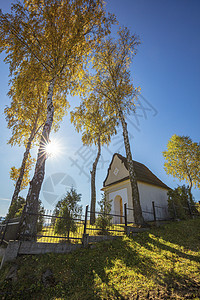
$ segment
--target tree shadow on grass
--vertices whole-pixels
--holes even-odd
[[[180,258],[185,260],[189,260],[190,263],[195,263],[196,275],[200,269],[200,257],[197,253],[197,256],[190,254],[184,252],[184,245],[188,251],[188,248],[199,251],[198,241],[198,237],[193,237],[193,241],[196,238],[196,243],[188,247],[188,241],[184,239],[181,239],[181,235],[182,231],[179,231],[176,236],[176,231],[171,230],[171,235],[169,229],[167,232],[162,228],[155,231],[153,231],[153,235],[146,233],[142,235],[137,237],[137,243],[142,247],[151,252],[156,251],[164,256],[171,261],[172,267],[168,270],[164,270],[161,272],[162,276],[160,276],[160,272],[156,271],[157,275],[154,280],[161,286],[165,286],[167,290],[174,294],[175,300],[177,296],[182,298],[180,299],[192,299],[195,297],[200,297],[200,275],[197,275],[195,279],[193,276],[189,277],[186,273],[185,269],[185,274],[181,274],[177,272],[176,263]],[[187,234],[192,234],[192,232],[187,232]],[[198,235],[198,232],[195,234]],[[180,243],[177,241],[181,241]]]
[[[74,284],[74,280],[78,275],[79,291],[82,295],[82,299],[88,299],[88,290],[91,295],[91,299],[131,299],[139,299],[137,288],[137,284],[134,288],[135,281],[130,291],[123,290],[122,286],[123,282],[126,284],[126,280],[129,272],[134,271],[135,276],[139,278],[142,274],[146,278],[151,279],[153,273],[157,275],[157,271],[153,262],[150,257],[141,256],[140,253],[130,246],[128,241],[123,239],[112,243],[105,243],[98,245],[96,249],[89,250],[90,252],[90,260],[85,260],[84,256],[88,257],[86,250],[82,250],[82,255],[79,254],[73,261],[70,268],[75,270],[79,270],[78,274],[75,274],[75,278],[71,278],[73,287],[69,296],[69,299],[73,299],[74,291],[76,288]],[[127,274],[120,274],[120,266],[117,268],[116,273],[118,277],[114,282],[113,279],[114,275],[112,273],[115,267],[117,261],[123,265],[121,266],[127,270]],[[139,285],[144,287],[145,299],[148,294],[148,288],[145,288],[145,285],[140,282]],[[122,268],[121,272],[123,272]]]
[[[165,230],[153,230],[153,235],[146,233],[139,235],[134,240],[128,238],[118,239],[111,243],[107,242],[99,243],[92,249],[82,249],[73,253],[66,255],[47,254],[42,257],[43,264],[38,265],[33,261],[37,258],[33,258],[32,266],[24,273],[24,286],[27,286],[31,276],[31,281],[34,278],[35,289],[30,290],[29,294],[33,299],[39,299],[33,295],[38,295],[38,288],[40,288],[40,299],[53,299],[57,298],[74,300],[77,299],[92,299],[156,299],[191,299],[200,295],[199,287],[200,283],[200,279],[190,277],[186,274],[178,274],[175,267],[175,256],[189,260],[194,263],[199,263],[198,257],[183,252],[181,248],[177,249],[173,248],[170,244],[164,244],[163,241],[177,242],[177,238],[173,238],[173,234],[165,234]],[[55,285],[46,287],[42,285],[41,276],[41,269],[43,273],[47,266],[52,269],[55,279]],[[171,268],[158,267],[155,262],[154,253],[161,254],[165,251],[173,255],[168,255],[167,259],[170,259]],[[180,247],[185,243],[182,240]]]
[[[161,238],[163,239],[165,238],[161,236],[163,235],[154,235],[155,239],[154,239],[149,236],[147,241],[145,243],[142,239],[141,246],[142,246],[149,250],[149,251],[153,251],[154,246],[155,247],[159,249],[160,249],[160,251],[164,250],[177,255],[178,256],[182,258],[187,259],[191,261],[198,262],[200,263],[200,256],[193,256],[195,255],[185,253],[171,246],[165,244],[158,240]],[[141,242],[139,241],[138,241],[139,243]],[[169,243],[169,240],[168,241]]]
[[[105,242],[97,244],[94,249],[83,249],[67,255],[59,255],[59,260],[57,255],[50,255],[52,262],[52,257],[55,257],[55,261],[57,265],[52,264],[52,272],[56,274],[56,269],[61,268],[60,276],[55,277],[55,286],[44,288],[41,292],[41,299],[55,299],[54,297],[61,297],[61,299],[68,299],[72,300],[79,299],[98,299],[155,299],[176,299],[176,297],[180,299],[192,299],[193,294],[197,296],[199,292],[199,283],[186,275],[182,275],[178,274],[173,266],[170,270],[156,266],[155,261],[151,256],[155,250],[152,246],[158,249],[167,251],[188,259],[193,259],[193,256],[187,255],[183,253],[152,239],[148,232],[139,236],[134,240],[127,238],[115,240],[113,243]],[[45,259],[48,261],[48,254]]]
[[[192,219],[178,222],[173,222],[166,226],[161,227],[154,231],[154,235],[159,238],[163,238],[165,241],[179,246],[180,247],[184,247],[185,249],[189,249],[193,251],[200,251],[200,218],[194,218],[196,219]]]
[[[119,280],[116,280],[114,285],[111,279],[110,273],[115,267],[116,261],[121,262],[123,267],[125,266],[125,270],[133,270],[140,280],[144,280],[148,283],[153,281],[162,294],[162,299],[174,297],[180,297],[183,299],[190,299],[194,296],[200,296],[200,291],[199,287],[200,283],[200,279],[192,278],[186,274],[179,274],[175,269],[176,258],[182,258],[199,263],[200,261],[198,257],[191,255],[185,253],[168,245],[165,245],[157,240],[154,239],[147,233],[137,237],[136,241],[139,246],[134,248],[128,239],[123,239],[118,242],[114,242],[113,244],[105,243],[94,250],[94,254],[99,248],[98,261],[94,258],[89,261],[88,271],[93,272],[93,277],[91,277],[90,288],[96,296],[96,299],[129,299],[128,296],[135,300],[138,296],[137,289],[143,289],[143,298],[145,293],[148,300],[149,291],[154,294],[154,299],[157,299],[156,293],[152,287],[147,288],[139,282],[135,281],[132,288],[131,290],[127,292],[122,289]],[[171,262],[171,268],[161,267],[157,267],[154,260],[148,255],[153,251],[163,252],[163,250],[168,252],[170,254],[177,254],[175,259],[173,255],[169,255]],[[99,282],[102,286],[99,289],[100,293],[95,285],[94,273],[98,276]],[[116,272],[126,283],[126,274],[120,274],[120,268],[118,268]],[[139,250],[143,248],[150,253],[146,254],[144,250],[141,254]],[[140,277],[141,274],[144,277]],[[135,282],[135,290],[134,289]]]

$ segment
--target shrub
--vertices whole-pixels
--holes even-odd
[[[191,208],[194,213],[196,211],[195,206],[194,208],[195,203],[193,199],[191,200],[190,198],[189,187],[188,187],[184,185],[183,186],[179,186],[173,190],[172,189],[168,191],[168,207],[171,218],[186,219],[190,216],[190,210]],[[175,214],[176,211],[176,216]]]
[[[102,196],[102,198],[98,203],[100,207],[100,213],[97,218],[96,221],[96,225],[100,230],[98,233],[98,234],[107,235],[109,234],[108,229],[112,224],[112,216],[108,215],[111,211],[111,204],[112,200],[108,200],[105,193]]]
[[[82,206],[77,203],[81,201],[81,194],[77,194],[76,190],[72,187],[70,191],[69,191],[63,199],[58,202],[54,210],[54,215],[60,217],[54,219],[54,232],[57,234],[67,235],[67,240],[69,241],[70,230],[72,232],[76,232],[77,228],[76,221],[73,219],[77,219],[82,213]]]

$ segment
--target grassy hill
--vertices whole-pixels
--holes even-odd
[[[200,219],[195,219],[186,221],[176,222],[169,224],[164,227],[152,229],[133,238],[126,237],[110,242],[99,243],[95,248],[82,249],[73,253],[64,255],[52,254],[48,254],[37,256],[19,256],[15,262],[7,264],[0,272],[0,299],[68,299],[72,300],[76,299],[80,300],[89,299],[200,299]]]

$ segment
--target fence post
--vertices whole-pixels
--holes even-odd
[[[156,221],[156,217],[155,204],[153,200],[152,202],[153,211],[154,219],[155,223]]]
[[[86,207],[85,214],[85,218],[84,229],[84,233],[83,233],[85,236],[86,232],[87,222],[88,210],[88,206],[89,208],[88,204]]]
[[[125,203],[124,206],[124,214],[125,222],[125,226],[127,226],[127,203]]]
[[[125,227],[125,232],[127,235],[127,203],[124,203],[124,213]]]

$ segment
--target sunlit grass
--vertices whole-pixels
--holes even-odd
[[[56,243],[63,242],[67,240],[67,235],[64,235],[56,234],[54,230],[54,226],[50,225],[45,227],[44,227],[42,231],[38,233],[39,238],[38,236],[37,242],[43,243],[41,242],[50,243]],[[70,234],[69,237],[71,242],[81,243],[84,230],[84,224],[79,224],[78,223],[76,232],[71,232],[70,230]],[[122,236],[124,233],[124,224],[114,224],[111,226],[107,227],[107,234],[109,235],[118,236]],[[87,234],[91,235],[89,236],[96,236],[101,234],[101,229],[94,224],[95,225],[90,225],[89,222],[87,223],[86,234]]]
[[[160,228],[154,228],[133,238],[125,237],[117,239],[112,242],[97,243],[93,249],[81,249],[70,254],[54,254],[50,253],[45,255],[25,256],[18,257],[16,264],[18,268],[17,274],[18,278],[16,282],[6,281],[6,277],[9,272],[9,264],[5,265],[4,269],[0,271],[0,295],[6,299],[6,293],[11,295],[9,299],[68,299],[72,300],[79,299],[134,299],[177,299],[181,300],[190,299],[200,299],[200,219],[190,220],[172,223]],[[45,285],[42,279],[44,272],[49,269],[51,270],[53,278]]]

